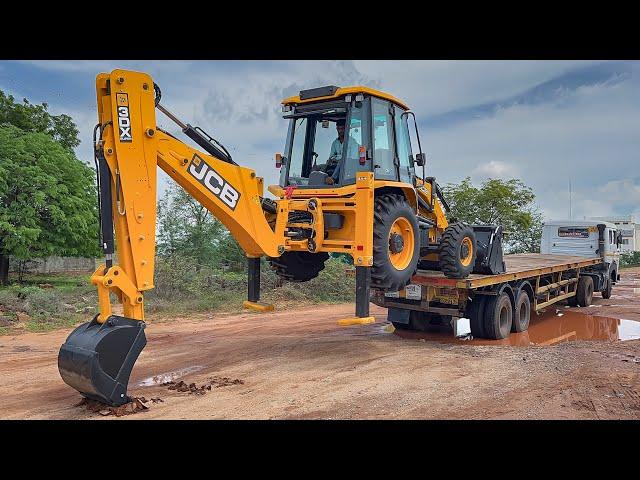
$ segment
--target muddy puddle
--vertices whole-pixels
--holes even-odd
[[[170,372],[162,373],[145,379],[138,383],[137,386],[140,387],[160,385],[167,383],[172,382],[185,376],[192,373],[202,370],[205,367],[197,365],[199,366],[192,366]]]
[[[404,338],[419,339],[449,343],[476,345],[505,345],[518,346],[539,345],[546,346],[571,341],[581,340],[602,341],[622,341],[636,339],[640,339],[640,321],[610,318],[601,316],[589,315],[562,309],[553,309],[539,316],[533,315],[527,332],[512,333],[508,338],[501,340],[471,339],[468,319],[459,319],[457,337],[453,337],[452,329],[444,327],[434,332],[420,332],[395,330],[394,334],[398,335]]]

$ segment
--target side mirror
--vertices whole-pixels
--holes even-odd
[[[415,157],[415,163],[419,166],[424,166],[426,162],[426,154],[422,153],[417,153]]]
[[[283,162],[282,161],[282,154],[278,153],[276,153],[275,156],[275,165],[277,169],[281,168]]]

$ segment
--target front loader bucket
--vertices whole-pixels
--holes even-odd
[[[103,324],[97,323],[97,314],[92,321],[82,324],[71,333],[59,351],[58,364],[60,375],[65,382],[86,397],[114,406],[122,405],[130,400],[126,394],[130,374],[137,358],[146,344],[146,338],[144,332],[145,322],[112,315]]]
[[[472,225],[476,239],[477,253],[473,273],[486,274],[500,274],[505,273],[506,269],[503,257],[502,241],[503,231],[501,226],[491,225]]]

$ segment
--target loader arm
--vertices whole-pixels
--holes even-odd
[[[269,215],[262,209],[263,181],[252,169],[235,164],[226,150],[203,132],[183,124],[159,104],[160,91],[148,74],[115,69],[111,74],[101,73],[96,77],[99,140],[94,145],[99,180],[101,237],[106,263],[98,267],[90,279],[98,290],[99,312],[92,321],[75,328],[61,348],[58,358],[59,371],[64,381],[87,397],[114,405],[125,404],[128,380],[135,361],[147,342],[144,333],[144,291],[153,288],[156,239],[157,165],[226,226],[250,259],[258,261],[261,256],[278,256],[284,249],[284,234],[288,216],[287,201],[279,207],[280,216],[272,205]],[[159,128],[156,121],[156,106],[179,125],[184,133],[205,149],[208,153],[193,148]],[[111,293],[123,304],[123,316],[112,315]],[[117,264],[114,263],[115,244],[118,246]]]

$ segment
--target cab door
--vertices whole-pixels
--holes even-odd
[[[396,151],[396,155],[398,163],[399,176],[400,182],[412,184],[415,174],[415,170],[408,127],[408,115],[402,116],[403,110],[396,105],[393,105],[394,131]]]
[[[395,149],[394,128],[394,120],[392,114],[392,105],[388,102],[372,96],[372,126],[374,177],[378,180],[390,180],[397,181],[398,177],[397,158]]]

